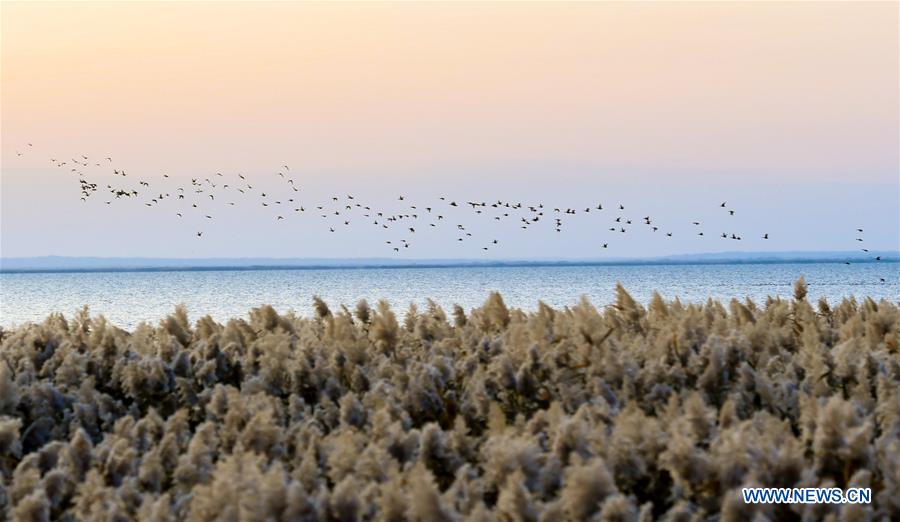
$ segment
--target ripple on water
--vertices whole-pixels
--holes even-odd
[[[0,324],[6,327],[31,321],[40,322],[51,312],[62,312],[68,317],[87,304],[93,314],[102,314],[119,327],[131,328],[143,321],[156,323],[183,302],[194,320],[207,313],[220,322],[232,317],[246,317],[250,308],[269,303],[281,313],[291,309],[302,315],[312,314],[312,296],[320,295],[332,308],[344,303],[350,307],[363,297],[372,303],[385,298],[401,315],[412,302],[423,308],[429,297],[446,309],[457,303],[467,310],[481,305],[490,291],[499,290],[509,306],[534,311],[539,299],[553,307],[573,306],[583,294],[598,306],[612,302],[617,280],[639,301],[647,303],[655,290],[668,299],[679,297],[682,301],[699,302],[711,297],[723,300],[750,298],[761,302],[768,296],[791,297],[794,283],[802,274],[808,282],[810,300],[824,297],[833,303],[845,297],[900,300],[900,263],[867,264],[789,263],[779,264],[629,266],[483,267],[267,270],[21,274],[0,274]]]

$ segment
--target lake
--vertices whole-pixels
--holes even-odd
[[[599,307],[613,301],[616,282],[621,282],[634,298],[646,304],[657,290],[666,298],[695,302],[711,299],[750,298],[760,303],[768,296],[791,297],[795,280],[805,275],[812,301],[822,296],[832,303],[846,297],[900,300],[900,263],[859,263],[848,265],[833,263],[775,263],[771,264],[722,264],[591,266],[383,268],[122,272],[0,273],[0,325],[6,327],[31,321],[40,322],[51,312],[63,312],[68,318],[86,304],[93,314],[102,314],[119,327],[131,328],[143,321],[155,323],[173,311],[176,304],[185,303],[192,320],[208,314],[220,322],[232,317],[246,317],[251,308],[268,303],[281,313],[292,309],[301,314],[312,314],[312,296],[319,295],[333,308],[345,303],[349,308],[365,297],[371,304],[385,298],[401,316],[411,302],[423,307],[429,297],[447,310],[457,303],[467,310],[481,305],[492,290],[500,291],[509,306],[534,311],[539,300],[555,307],[574,305],[583,294]]]

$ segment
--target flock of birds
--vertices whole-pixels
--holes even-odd
[[[218,171],[207,177],[190,178],[190,184],[178,183],[166,173],[152,183],[115,166],[111,157],[93,158],[83,155],[64,159],[50,158],[50,164],[77,177],[82,202],[105,193],[104,203],[108,206],[119,200],[139,200],[148,208],[161,208],[163,200],[172,199],[180,204],[171,210],[180,219],[189,211],[208,220],[214,220],[214,206],[223,202],[228,206],[259,205],[272,211],[272,219],[278,222],[303,213],[317,214],[331,233],[359,222],[381,229],[400,231],[403,237],[385,240],[386,247],[396,252],[410,248],[416,233],[423,228],[451,227],[456,242],[481,241],[480,248],[485,252],[500,245],[499,238],[475,238],[471,229],[459,221],[459,211],[467,211],[474,216],[499,222],[512,220],[525,231],[547,222],[556,233],[562,232],[566,218],[578,214],[595,214],[607,211],[608,231],[624,235],[638,225],[663,238],[672,238],[674,232],[663,227],[649,215],[627,218],[625,205],[619,203],[608,209],[602,203],[582,208],[546,206],[542,203],[526,204],[516,201],[457,201],[442,196],[430,203],[415,203],[402,194],[397,197],[398,209],[375,208],[351,193],[332,197],[330,201],[309,204],[302,201],[300,184],[289,165],[283,165],[271,174],[279,189],[265,188],[242,174],[225,174]],[[88,179],[88,171],[100,168],[111,172],[118,183],[106,183],[105,189]],[[741,233],[728,231],[719,233],[719,238],[731,241],[743,241]],[[718,205],[725,218],[735,216],[736,210],[724,202]],[[691,224],[697,237],[705,237],[702,221],[693,220]],[[857,228],[856,244],[864,243],[863,228]],[[203,228],[193,231],[198,239],[203,237]],[[609,241],[598,243],[599,248],[608,249]],[[767,231],[759,237],[763,240],[769,240]],[[34,147],[28,142],[26,152]],[[881,256],[873,256],[875,261],[881,261]],[[869,252],[868,248],[861,247],[862,252]],[[25,152],[16,151],[21,157]]]

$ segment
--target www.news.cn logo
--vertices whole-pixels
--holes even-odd
[[[845,490],[836,488],[742,488],[742,495],[745,503],[760,504],[865,504],[871,503],[871,488],[849,488]]]

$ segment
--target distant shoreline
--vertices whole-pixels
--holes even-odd
[[[900,262],[900,257],[890,257],[878,260],[855,257],[776,259],[772,258],[722,259],[663,259],[604,261],[499,261],[417,262],[341,264],[272,264],[240,265],[126,266],[70,267],[0,268],[0,274],[98,273],[144,273],[167,272],[214,272],[231,271],[348,270],[425,269],[458,268],[528,268],[579,267],[676,266],[804,264],[842,264],[849,260],[854,264],[892,264]]]

